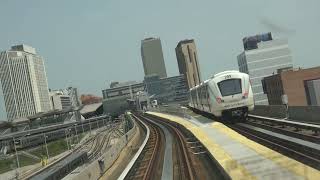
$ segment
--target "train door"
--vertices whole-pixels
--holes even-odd
[[[199,110],[200,108],[203,112],[204,109],[203,108],[202,97],[203,99],[202,94],[202,88],[200,85],[198,93],[199,95],[199,105],[200,103]]]
[[[204,111],[208,111],[207,108],[206,92],[206,86],[205,84],[202,88],[202,99],[203,109]]]
[[[200,101],[199,97],[200,99],[199,92],[199,88],[197,88],[195,89],[196,93],[196,102],[197,104],[196,108],[199,109]]]
[[[211,112],[211,107],[210,100],[209,89],[209,85],[206,85],[206,97],[208,108],[208,112]]]
[[[206,92],[206,86],[205,84],[202,88],[202,102],[203,110],[206,111],[207,111],[207,107]]]

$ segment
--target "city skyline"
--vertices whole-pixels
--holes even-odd
[[[297,1],[270,1],[267,5],[263,2],[251,1],[235,2],[231,9],[230,2],[218,2],[210,1],[199,3],[195,2],[185,3],[167,1],[155,2],[148,1],[139,3],[127,2],[99,2],[95,3],[77,2],[63,2],[64,6],[60,3],[31,1],[27,2],[5,1],[0,8],[0,18],[5,25],[0,31],[0,51],[7,50],[12,44],[29,44],[37,49],[46,60],[45,64],[47,72],[49,88],[56,89],[69,86],[78,87],[81,93],[90,93],[101,96],[101,89],[108,87],[110,81],[143,80],[143,68],[139,49],[141,40],[150,36],[156,36],[161,38],[164,57],[168,76],[178,75],[178,70],[174,48],[180,40],[191,38],[196,40],[202,79],[204,80],[214,73],[229,69],[237,69],[236,55],[243,51],[242,42],[242,37],[270,31],[277,37],[285,37],[289,39],[289,45],[292,51],[293,65],[305,68],[319,65],[317,58],[317,53],[320,49],[317,43],[320,39],[316,34],[320,29],[320,25],[316,23],[320,16],[317,8],[320,2],[316,1],[301,2]],[[141,4],[156,8],[146,8],[141,12]],[[185,11],[195,12],[185,19]],[[2,115],[3,104],[0,103],[0,114]],[[225,18],[222,22],[220,19],[222,14]],[[195,22],[189,27],[189,21]],[[0,102],[4,97],[0,93]],[[301,10],[305,13],[295,13]],[[123,64],[127,67],[123,70]],[[230,10],[224,12],[226,8]],[[11,23],[15,21],[20,23]]]

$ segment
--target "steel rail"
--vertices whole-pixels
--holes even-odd
[[[311,130],[315,132],[315,134],[318,134],[320,130],[320,125],[299,122],[286,120],[282,119],[279,119],[267,117],[252,115],[248,115],[248,117],[253,119],[258,120],[265,122],[270,122],[275,124],[287,126],[294,127],[298,129],[302,129]]]
[[[182,158],[183,156],[183,162],[184,162],[186,166],[188,171],[187,172],[188,176],[190,180],[193,180],[195,176],[194,175],[191,164],[193,164],[190,161],[188,151],[186,147],[186,141],[184,140],[184,136],[180,131],[179,129],[175,127],[168,123],[164,123],[158,120],[157,121],[155,117],[154,120],[158,122],[172,130],[174,133],[178,138],[179,143],[183,153]],[[144,116],[142,117],[148,120],[148,121],[152,121],[151,119]]]
[[[140,161],[136,161],[138,162],[142,162],[146,163],[141,165],[140,163],[137,167],[132,166],[136,169],[134,169],[130,172],[126,178],[131,179],[135,179],[140,178],[144,180],[151,179],[153,174],[155,170],[157,156],[159,152],[159,148],[161,147],[160,140],[161,137],[159,127],[157,127],[150,122],[146,123],[148,124],[150,131],[149,138],[146,145],[143,149],[143,153],[140,154],[139,158],[141,158]],[[140,119],[138,120],[144,119],[140,117],[142,116],[136,117],[136,116],[134,117]]]
[[[144,129],[146,129],[146,136],[142,144],[139,148],[138,150],[132,159],[126,167],[122,172],[120,176],[119,175],[118,180],[122,180],[128,175],[130,171],[133,167],[134,165],[137,161],[143,150],[146,146],[148,140],[150,136],[150,130],[148,126],[134,115],[132,114],[133,117],[142,124]]]
[[[297,160],[311,166],[316,169],[320,170],[320,158],[318,157],[313,157],[309,154],[314,154],[314,153],[304,150],[306,149],[302,146],[297,146],[292,144],[292,143],[284,141],[275,137],[271,135],[265,134],[258,132],[253,129],[247,127],[236,125],[230,125],[229,127],[234,130],[245,136],[254,140],[264,145],[281,153],[296,159]]]

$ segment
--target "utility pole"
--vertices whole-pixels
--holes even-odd
[[[90,137],[91,135],[91,122],[89,117],[89,123],[90,133]]]
[[[46,140],[47,136],[46,137],[45,133],[43,133],[45,144],[47,157],[47,160],[49,160],[49,156],[47,144]]]
[[[82,123],[82,131],[84,134],[84,129],[83,122]]]
[[[13,141],[15,152],[17,164],[16,173],[16,177],[18,180],[19,174],[18,169],[20,168],[20,164],[17,151],[16,146],[16,142],[14,137],[13,136]]]

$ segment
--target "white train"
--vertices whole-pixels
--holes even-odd
[[[190,99],[189,106],[200,111],[201,111],[215,115],[217,117],[222,117],[222,121],[223,120],[233,121],[234,117],[238,117],[242,120],[246,120],[249,111],[252,111],[254,108],[254,102],[252,90],[249,75],[238,71],[226,71],[216,74],[211,78],[203,82],[199,85],[191,89],[190,90]]]

